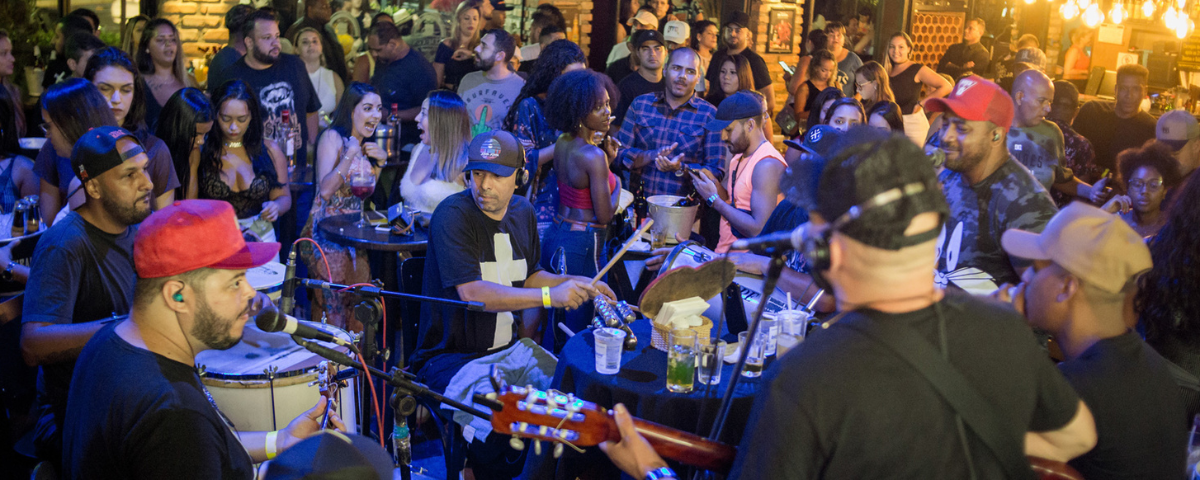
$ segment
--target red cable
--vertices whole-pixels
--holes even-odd
[[[363,374],[367,379],[374,409],[377,420],[378,436],[381,448],[387,449],[385,448],[383,436],[383,422],[377,395],[373,384],[372,375],[368,372],[364,371]],[[367,366],[365,360],[360,351],[355,350],[358,355],[360,360],[365,369]]]
[[[319,252],[322,260],[326,268],[327,276],[331,282],[333,280],[331,270],[328,263],[327,258],[325,253],[318,243],[314,239],[307,237],[302,237],[293,242],[293,248],[302,241],[307,241],[313,244],[313,245]]]

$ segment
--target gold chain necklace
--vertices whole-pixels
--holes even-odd
[[[239,141],[236,141],[232,142],[227,142],[223,144],[227,148],[242,148],[243,146],[243,142]]]

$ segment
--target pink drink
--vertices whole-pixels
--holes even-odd
[[[364,199],[372,195],[374,190],[374,186],[351,186],[351,194],[358,198]]]

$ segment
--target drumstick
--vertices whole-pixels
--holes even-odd
[[[653,219],[647,218],[641,226],[633,235],[609,261],[599,273],[591,280],[590,285],[595,285],[607,272],[626,252],[633,243],[639,240],[644,233],[654,224]]]

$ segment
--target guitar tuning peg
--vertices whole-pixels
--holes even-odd
[[[557,443],[559,444],[556,444],[553,450],[553,457],[555,458],[559,458],[563,455],[564,449],[564,445],[561,443]]]
[[[541,443],[542,442],[538,440],[534,440],[534,453],[539,456],[542,454]]]
[[[525,445],[518,436],[514,434],[509,442],[511,448],[518,451],[524,451]]]
[[[496,393],[494,392],[490,392],[484,395],[489,400],[496,400],[498,397]]]

